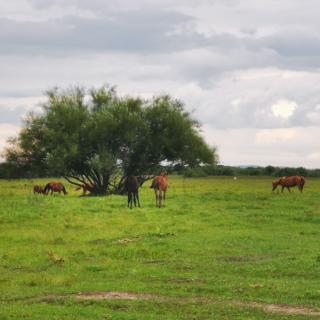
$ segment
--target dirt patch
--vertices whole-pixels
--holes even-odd
[[[249,307],[263,310],[264,312],[269,313],[292,315],[299,315],[320,317],[320,310],[305,306],[299,306],[280,304],[269,304],[257,302],[230,300],[215,300],[210,298],[198,297],[180,297],[160,296],[155,294],[143,293],[110,291],[106,292],[80,292],[76,294],[64,295],[50,295],[39,297],[26,298],[32,302],[40,302],[44,301],[48,302],[58,300],[70,299],[81,300],[111,300],[115,299],[124,300],[151,300],[161,302],[174,301],[184,303],[197,303],[212,304],[227,305],[245,307]]]
[[[292,315],[297,315],[316,316],[320,317],[320,311],[316,309],[311,308],[302,306],[297,306],[281,304],[266,304],[258,302],[248,302],[232,301],[231,304],[240,306],[257,308],[262,309],[266,312],[271,313],[278,313]]]
[[[90,292],[88,293],[80,293],[76,295],[73,295],[73,298],[84,300],[97,300],[112,299],[135,300],[146,300],[167,301],[194,302],[200,302],[210,304],[226,304],[239,306],[256,308],[261,309],[268,313],[276,313],[293,315],[320,316],[320,311],[315,309],[302,306],[296,306],[280,304],[267,304],[256,302],[232,301],[234,300],[226,301],[221,301],[198,297],[189,298],[175,297],[170,297],[160,296],[152,294],[141,293],[123,292]]]
[[[169,298],[161,296],[151,294],[143,293],[120,292],[92,292],[82,293],[82,292],[75,295],[72,295],[72,298],[74,298],[82,300],[100,300],[113,299],[134,300],[151,300],[164,301],[169,300]]]
[[[160,296],[152,294],[141,293],[123,292],[89,292],[85,293],[79,293],[75,295],[72,295],[72,298],[83,300],[97,300],[112,299],[135,300],[146,300],[167,301],[176,300],[182,302],[191,302],[214,303],[234,305],[246,307],[251,307],[255,308],[262,309],[266,312],[271,313],[279,313],[291,315],[299,315],[316,316],[320,316],[320,311],[312,308],[301,306],[296,306],[280,304],[266,304],[258,302],[231,301],[221,301],[198,297],[189,298],[175,297],[170,297]]]

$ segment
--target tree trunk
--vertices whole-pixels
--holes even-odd
[[[97,180],[97,177],[89,176],[81,176],[73,175],[71,176],[64,176],[65,179],[70,183],[87,191],[92,195],[107,195],[109,190],[108,189],[108,177],[99,177]]]
[[[69,175],[64,177],[68,182],[74,185],[83,189],[85,188],[91,195],[102,195],[115,194],[122,195],[126,194],[125,184],[127,177],[126,175],[122,176],[119,181],[115,179],[111,181],[111,177],[108,175],[101,175],[93,174],[91,175]],[[142,175],[137,177],[141,188],[145,181],[149,180],[155,177],[154,175]]]

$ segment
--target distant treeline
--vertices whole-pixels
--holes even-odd
[[[308,169],[301,167],[294,168],[290,167],[276,167],[272,166],[260,167],[241,167],[218,165],[213,166],[204,166],[192,168],[187,168],[177,167],[169,168],[169,171],[173,172],[179,175],[183,175],[187,177],[195,177],[218,176],[273,176],[278,177],[282,176],[301,175],[307,177],[320,177],[320,169]]]
[[[162,168],[166,170],[171,174],[182,175],[186,177],[195,177],[218,176],[273,176],[278,177],[282,176],[301,175],[307,177],[320,177],[320,169],[307,169],[303,167],[291,168],[293,167],[276,167],[272,166],[260,167],[241,167],[218,165],[210,165],[194,167],[193,168],[176,165],[177,166],[166,166]],[[17,167],[8,163],[4,162],[0,164],[0,179],[29,178],[36,178],[53,176],[57,176],[56,172],[48,170],[42,170],[34,168],[29,168],[29,170]]]

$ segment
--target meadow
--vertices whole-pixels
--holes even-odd
[[[293,319],[320,318],[320,247],[320,179],[308,179],[303,194],[294,188],[291,193],[271,193],[271,177],[239,177],[236,181],[229,177],[191,178],[169,177],[170,186],[168,191],[166,207],[160,209],[155,207],[154,195],[147,182],[140,192],[141,208],[127,209],[126,197],[113,195],[105,197],[82,197],[66,182],[68,195],[33,195],[32,188],[33,184],[45,184],[49,179],[0,181],[0,319]],[[116,299],[108,296],[107,292],[120,292]]]

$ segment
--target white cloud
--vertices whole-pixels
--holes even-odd
[[[255,143],[258,144],[280,144],[278,143],[293,141],[297,139],[299,135],[299,130],[296,128],[280,128],[278,129],[268,129],[258,130],[255,137]]]
[[[315,164],[317,163],[317,167],[319,162],[320,162],[320,152],[313,152],[315,153],[311,153],[307,155],[307,159],[314,162]]]
[[[276,117],[285,118],[285,119],[288,118],[293,115],[294,111],[296,110],[298,106],[296,102],[292,101],[284,100],[279,100],[276,102],[271,106],[272,112]]]
[[[1,124],[0,122],[0,160],[3,160],[2,156],[2,150],[3,152],[5,145],[6,147],[7,139],[13,137],[17,135],[20,129],[20,126],[9,124]]]
[[[320,150],[320,130],[316,127],[310,127],[306,128],[300,127],[264,130],[243,128],[218,129],[205,125],[203,133],[208,142],[217,145],[222,164],[237,165],[254,165],[297,166],[301,166],[311,168],[315,168],[319,167],[320,153],[314,150]]]

